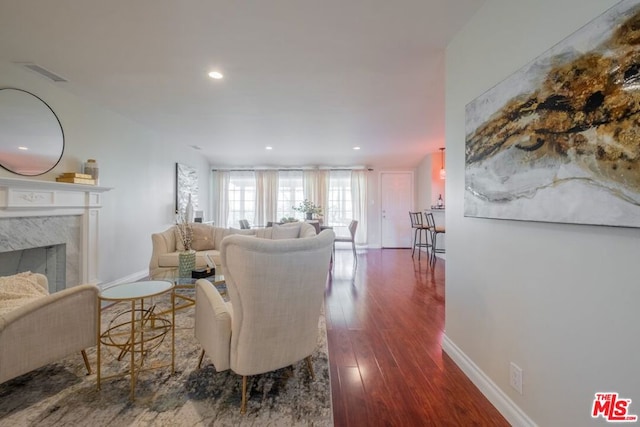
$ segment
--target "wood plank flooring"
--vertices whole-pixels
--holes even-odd
[[[336,261],[326,294],[327,333],[328,337],[334,420],[335,427],[350,426],[509,426],[507,422],[453,362],[441,349],[441,337],[444,328],[445,302],[444,260],[438,259],[431,269],[426,257],[412,259],[410,250],[404,249],[367,250],[358,254],[358,266],[354,275],[351,249],[336,250]]]

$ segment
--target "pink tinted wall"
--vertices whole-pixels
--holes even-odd
[[[439,195],[442,195],[443,200],[446,206],[445,185],[445,180],[440,178],[440,172],[442,164],[441,159],[441,155],[440,151],[432,154],[431,184],[432,188],[431,195],[431,205],[436,206]]]

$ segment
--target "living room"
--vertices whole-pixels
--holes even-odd
[[[442,117],[445,138],[428,151],[422,151],[411,167],[397,169],[418,173],[421,160],[440,164],[439,145],[446,145],[446,222],[448,227],[446,273],[446,332],[443,337],[443,348],[513,425],[598,425],[604,421],[590,417],[595,392],[615,392],[632,401],[630,413],[638,414],[640,368],[635,359],[640,347],[635,337],[640,316],[634,304],[640,296],[637,280],[638,228],[470,218],[464,216],[465,160],[465,105],[619,2],[613,0],[514,2],[502,0],[489,0],[476,3],[475,12],[449,41],[443,58]],[[188,164],[197,170],[200,190],[200,207],[212,206],[209,176],[213,164],[196,149],[163,131],[162,117],[156,117],[157,127],[136,122],[122,112],[136,107],[136,98],[111,99],[121,112],[100,106],[83,96],[14,64],[39,60],[2,47],[0,51],[0,86],[24,89],[46,100],[63,124],[66,148],[60,162],[52,171],[34,179],[53,181],[62,172],[79,171],[83,162],[92,157],[100,163],[100,185],[112,189],[103,193],[100,214],[99,280],[105,285],[134,280],[145,275],[151,252],[151,235],[172,225],[175,200],[175,163]],[[369,246],[378,247],[380,214],[374,202],[369,209]],[[133,72],[116,83],[162,87],[166,82]],[[523,394],[509,386],[509,366],[512,361],[523,370]],[[1,13],[0,38],[4,47],[13,36],[4,32],[22,17]],[[394,165],[374,164],[368,187],[376,203],[379,171],[394,169]],[[99,16],[77,16],[71,7],[63,13],[89,27],[96,25]],[[47,13],[33,15],[37,25],[47,29]],[[415,199],[423,197],[427,190],[417,182]],[[101,46],[96,46],[96,55],[81,60],[100,61]],[[0,178],[17,178],[15,174],[0,169]],[[119,32],[115,27],[104,30],[104,36]],[[82,36],[64,43],[83,44]],[[262,141],[254,149],[264,150]]]

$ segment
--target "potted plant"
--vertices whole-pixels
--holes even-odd
[[[178,236],[184,248],[179,254],[179,277],[191,277],[191,272],[195,269],[196,263],[196,251],[192,249],[193,231],[191,225],[185,215],[177,214],[176,217],[176,227]]]
[[[305,219],[309,220],[313,219],[313,215],[322,216],[322,208],[307,199],[306,199],[297,206],[293,206],[292,209],[298,212],[301,212],[305,214]]]

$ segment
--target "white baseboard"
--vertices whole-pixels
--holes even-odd
[[[124,283],[135,282],[148,276],[150,272],[146,269],[141,271],[140,271],[118,279],[108,282],[104,282],[99,284],[100,289],[103,290],[116,285]]]
[[[478,388],[481,392],[496,408],[506,419],[512,426],[521,427],[535,427],[536,425],[487,375],[458,347],[444,334],[442,340],[442,348],[446,352],[468,377]]]

